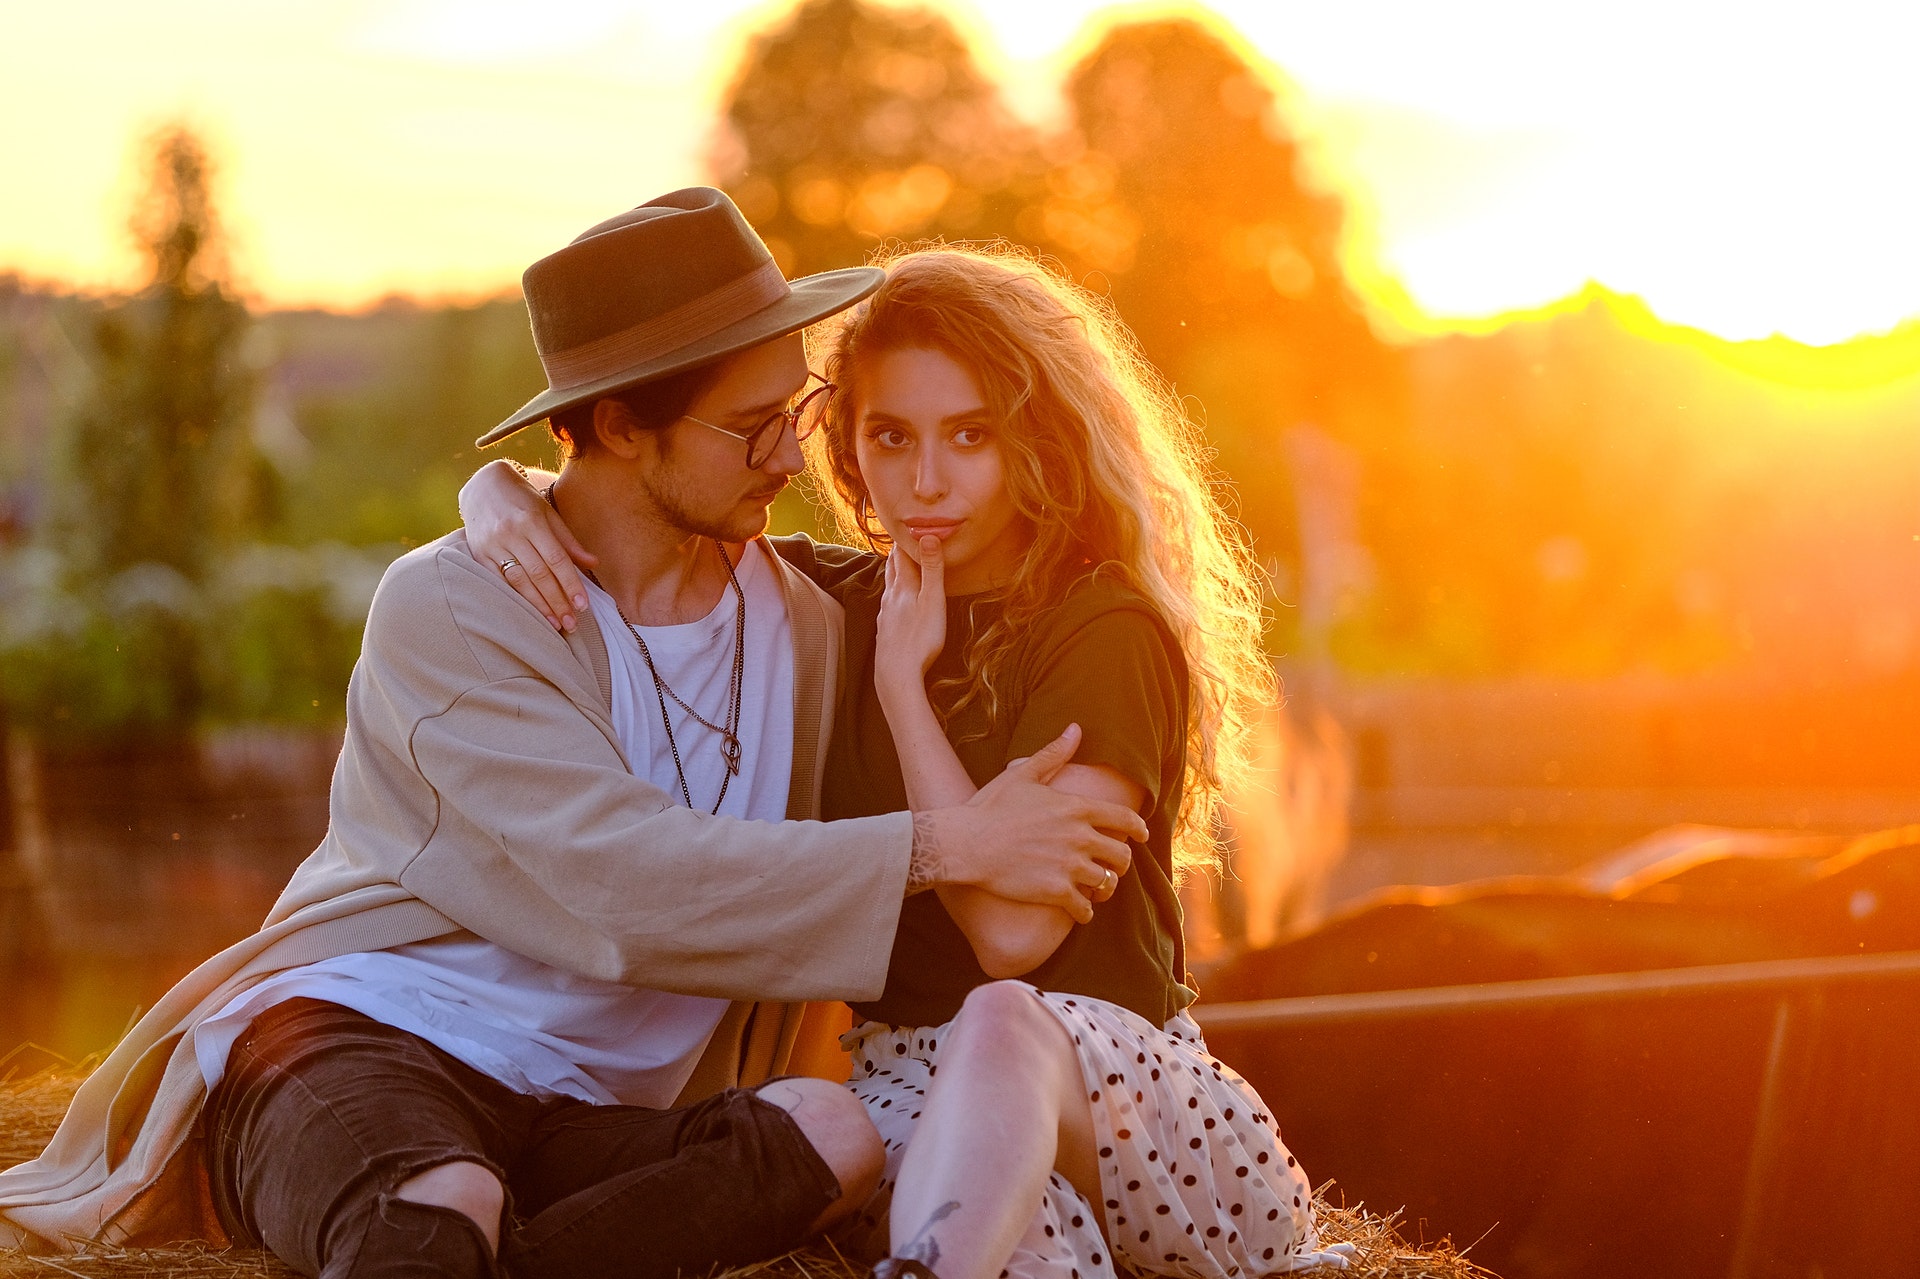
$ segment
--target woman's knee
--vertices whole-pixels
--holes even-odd
[[[885,1147],[863,1104],[846,1087],[820,1079],[796,1076],[773,1081],[755,1090],[760,1098],[787,1111],[841,1186],[841,1195],[816,1224],[816,1228],[829,1228],[863,1204],[875,1190],[885,1164]]]
[[[1039,1069],[1051,1064],[1062,1066],[1074,1061],[1070,1037],[1033,988],[1023,982],[1006,980],[982,984],[969,992],[954,1024],[955,1043],[942,1058],[943,1065],[983,1056],[1010,1055],[1025,1067]]]

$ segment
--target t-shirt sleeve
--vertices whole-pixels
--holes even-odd
[[[1078,723],[1084,733],[1073,763],[1108,766],[1144,788],[1149,798],[1148,812],[1159,803],[1165,761],[1184,725],[1184,698],[1167,638],[1161,628],[1140,610],[1128,608],[1100,612],[1038,654],[1027,674],[1027,695],[1009,743],[1009,759],[1028,756],[1055,739],[1069,724]]]

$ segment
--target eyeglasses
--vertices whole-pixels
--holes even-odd
[[[760,422],[749,432],[741,432],[722,427],[689,414],[685,415],[686,419],[746,442],[748,469],[758,469],[768,461],[779,445],[786,428],[791,427],[797,441],[805,441],[818,426],[837,386],[810,370],[807,377],[821,381],[821,385],[804,394],[791,408],[776,410]]]

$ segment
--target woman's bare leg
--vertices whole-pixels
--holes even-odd
[[[1096,1205],[1099,1201],[1098,1166],[1094,1153],[1092,1114],[1071,1037],[1027,986],[1003,981],[974,989],[952,1027],[952,1042],[939,1047],[939,1066],[903,1162],[891,1205],[890,1230],[893,1255],[919,1260],[944,1279],[996,1279],[1040,1207],[1049,1174],[1056,1168]]]

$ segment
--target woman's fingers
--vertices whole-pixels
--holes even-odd
[[[568,597],[569,593],[555,573],[553,558],[572,571],[563,551],[558,550],[557,545],[542,547],[537,539],[530,546],[528,558],[520,559],[519,567],[526,575],[530,589],[520,592],[529,597],[557,629],[570,632],[576,625],[575,608]]]
[[[561,618],[549,604],[545,596],[535,583],[533,570],[528,567],[529,562],[539,564],[537,553],[529,545],[501,559],[497,566],[507,584],[545,617],[548,623],[558,631],[563,629]]]
[[[542,511],[528,534],[539,563],[528,565],[549,613],[560,618],[566,631],[573,630],[575,614],[587,606],[585,582],[574,562],[574,550],[586,554],[555,514]]]
[[[550,551],[543,549],[541,553],[547,568],[571,613],[575,613],[588,607],[584,580],[570,553],[563,548],[557,547]],[[568,616],[566,629],[573,629],[572,617]]]
[[[944,546],[940,539],[931,535],[924,535],[919,540],[916,566],[920,572],[919,594],[922,604],[929,607],[944,609],[945,598],[944,577]]]

